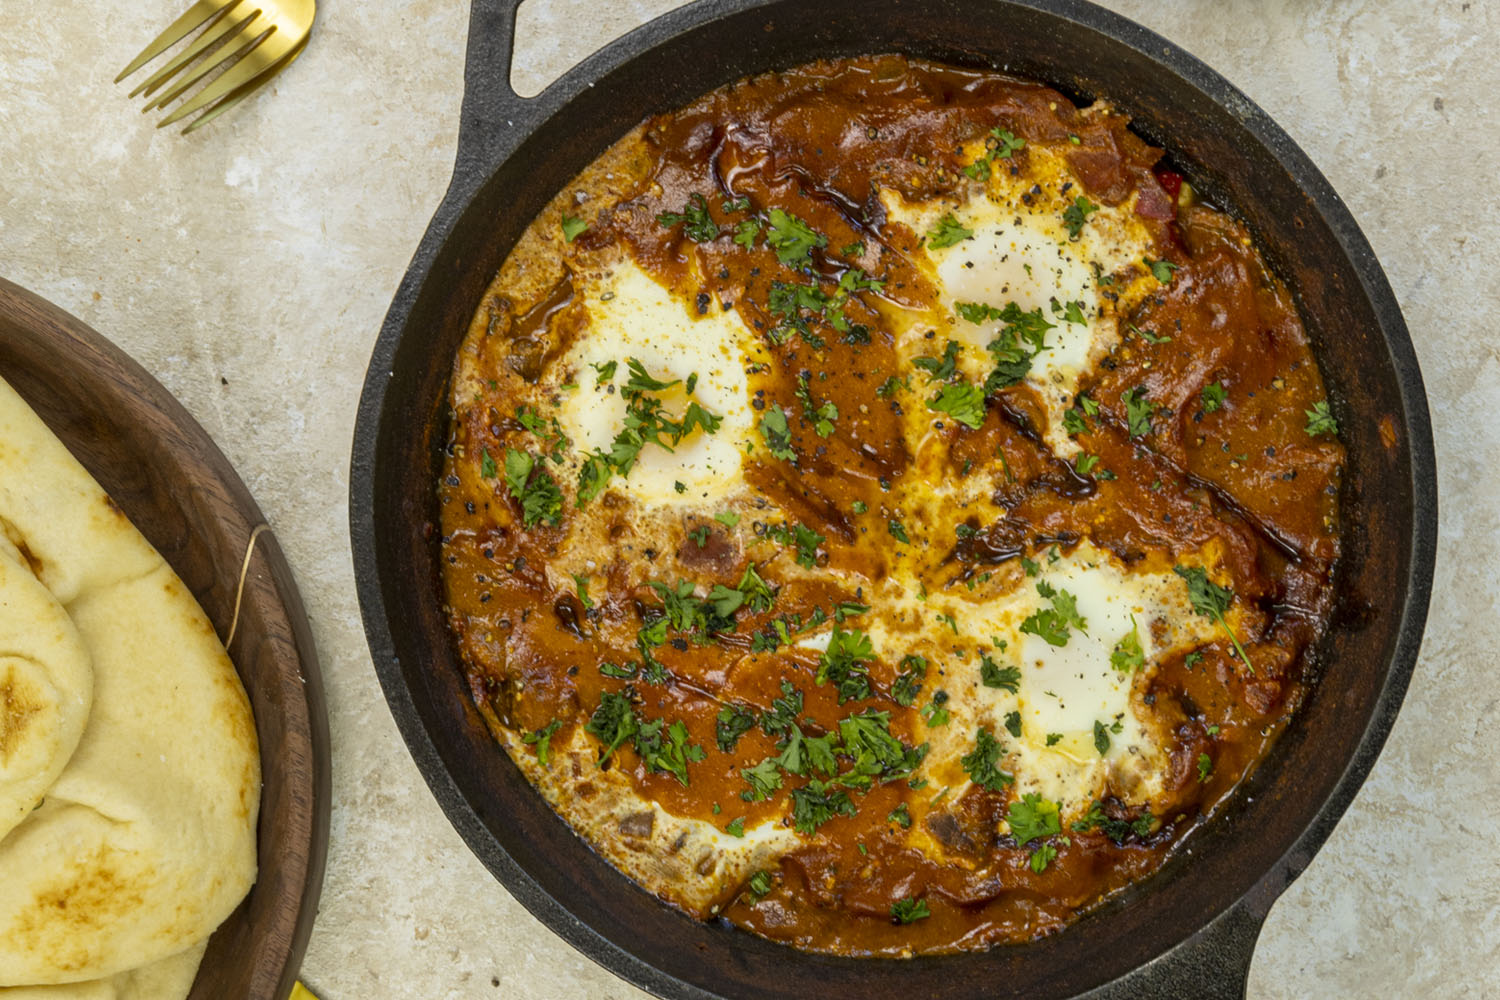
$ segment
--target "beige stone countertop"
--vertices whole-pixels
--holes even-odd
[[[232,459],[277,530],[304,594],[322,658],[333,743],[332,837],[321,909],[302,972],[324,1000],[383,998],[619,998],[643,996],[564,944],[509,897],[451,829],[408,756],[375,680],[356,605],[345,515],[350,443],[362,376],[385,310],[448,180],[455,147],[469,4],[455,0],[324,0],[311,46],[274,87],[192,137],[155,129],[111,78],[187,0],[112,0],[106,4],[0,0],[0,273],[71,311],[134,355],[186,405]],[[1260,940],[1248,990],[1251,998],[1500,996],[1500,612],[1500,242],[1495,187],[1500,178],[1500,5],[1492,0],[1107,0],[1109,5],[1203,58],[1269,111],[1330,178],[1371,240],[1405,312],[1426,379],[1437,445],[1442,513],[1435,591],[1422,659],[1388,745],[1360,794],[1313,864],[1275,905]],[[672,0],[526,0],[516,83],[533,93],[598,45],[673,5]]]

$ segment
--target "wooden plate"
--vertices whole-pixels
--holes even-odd
[[[198,600],[223,638],[228,632],[248,540],[264,518],[243,483],[208,435],[168,392],[128,356],[78,320],[36,296],[0,278],[0,374],[21,394],[168,561]],[[293,986],[316,913],[328,840],[330,788],[329,736],[322,687],[308,621],[290,571],[273,533],[265,530],[256,540],[231,655],[252,703],[260,742],[263,783],[258,842],[259,876],[248,897],[213,936],[189,1000],[286,1000]]]

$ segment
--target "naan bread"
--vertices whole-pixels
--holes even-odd
[[[61,985],[0,988],[0,1000],[171,1000],[185,997],[189,994],[208,942],[205,940],[174,956],[104,979]]]
[[[92,660],[94,692],[91,712],[75,751],[36,809],[0,841],[0,986],[45,985],[104,979],[176,956],[204,941],[244,897],[256,875],[255,832],[259,798],[258,748],[248,700],[223,647],[194,598],[159,555],[14,391],[0,380],[0,531],[21,552],[37,578],[69,614]]]
[[[66,611],[25,565],[21,553],[0,536],[0,842],[40,803],[74,753],[87,721],[93,693],[93,675],[89,653]]]

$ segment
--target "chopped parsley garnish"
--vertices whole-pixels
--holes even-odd
[[[536,460],[529,453],[515,449],[507,449],[505,460],[505,483],[512,497],[521,502],[524,528],[530,529],[540,522],[555,526],[561,522],[562,496],[555,479],[544,469],[536,468]]]
[[[1004,727],[1013,737],[1019,739],[1022,733],[1022,723],[1019,711],[1014,710],[1006,714],[1004,721]]]
[[[1130,673],[1144,666],[1145,658],[1136,622],[1132,615],[1132,629],[1114,647],[1110,655],[1111,666],[1117,671],[1124,673]]]
[[[912,825],[913,821],[906,803],[902,802],[897,805],[887,816],[887,822],[896,824],[905,829],[910,829]]]
[[[1075,462],[1075,470],[1079,476],[1085,476],[1090,473],[1100,460],[1099,456],[1085,453],[1080,453]]]
[[[901,671],[896,678],[891,689],[892,698],[899,704],[906,707],[913,705],[920,690],[927,671],[927,662],[925,658],[915,655],[907,655],[900,663]]]
[[[1049,747],[1053,746],[1060,742],[1063,738],[1063,733],[1048,733],[1045,737],[1045,745]]]
[[[790,431],[785,412],[778,404],[773,403],[763,414],[758,426],[769,451],[776,458],[788,461],[795,460],[796,454],[791,445]]]
[[[741,776],[751,787],[740,795],[743,800],[752,802],[766,800],[781,788],[782,782],[781,770],[778,766],[776,758],[770,756],[752,767],[741,769]]]
[[[593,608],[594,604],[589,595],[588,590],[589,577],[582,574],[571,574],[575,584],[577,597],[582,605],[586,610]]]
[[[1163,344],[1172,342],[1173,337],[1164,335],[1158,335],[1148,328],[1137,327],[1132,324],[1127,324],[1128,328],[1135,334],[1139,336],[1148,343],[1153,344]]]
[[[1090,428],[1084,416],[1078,409],[1070,408],[1063,413],[1063,426],[1066,433],[1070,436],[1089,432]]]
[[[957,360],[962,346],[956,341],[949,339],[945,345],[943,357],[939,359],[928,356],[924,356],[913,359],[913,366],[928,372],[932,380],[945,380],[950,378],[955,374],[957,367]]]
[[[1067,645],[1070,628],[1076,627],[1079,631],[1087,634],[1087,620],[1078,614],[1075,596],[1065,590],[1055,590],[1044,581],[1039,581],[1036,589],[1041,596],[1050,600],[1051,608],[1039,609],[1026,618],[1020,626],[1020,631],[1038,636],[1052,646],[1061,647]]]
[[[1050,300],[1050,308],[1054,315],[1060,315],[1065,322],[1076,325],[1087,325],[1087,319],[1083,311],[1084,307],[1082,301],[1070,300],[1066,304],[1059,302],[1055,297]]]
[[[1086,833],[1098,828],[1117,845],[1123,844],[1132,834],[1138,838],[1144,838],[1149,834],[1154,818],[1150,812],[1146,811],[1135,820],[1119,820],[1110,818],[1103,811],[1101,802],[1095,799],[1086,815],[1069,826],[1073,832]]]
[[[884,398],[890,398],[899,389],[910,389],[910,385],[906,378],[893,375],[888,377],[876,391],[877,396]]]
[[[846,792],[834,789],[831,785],[814,778],[806,785],[791,791],[793,825],[797,831],[806,834],[814,834],[818,828],[838,815],[853,816],[858,812]]]
[[[687,533],[688,537],[692,539],[700,549],[704,548],[712,529],[706,525],[702,525],[697,528],[692,530]]]
[[[1145,398],[1145,388],[1137,387],[1122,395],[1122,401],[1126,404],[1129,435],[1133,438],[1141,437],[1152,432],[1152,418],[1155,411],[1155,406]]]
[[[598,666],[599,673],[604,676],[627,679],[634,679],[639,674],[639,664],[631,664],[623,666],[608,662],[601,662]]]
[[[550,740],[553,735],[561,726],[560,720],[554,718],[548,725],[522,736],[523,743],[537,746],[537,760],[544,767],[550,767]]]
[[[1069,235],[1070,240],[1075,241],[1079,239],[1083,227],[1089,215],[1097,211],[1100,207],[1079,194],[1063,213],[1062,218]]]
[[[986,140],[987,150],[981,157],[962,169],[965,174],[975,180],[988,180],[991,175],[993,160],[1006,159],[1025,146],[1025,141],[1016,137],[1009,131],[997,127],[992,129],[989,134],[991,138]]]
[[[1220,382],[1216,381],[1204,387],[1200,393],[1203,413],[1211,413],[1220,410],[1227,398],[1227,388]]]
[[[949,697],[946,691],[940,689],[934,692],[931,702],[919,712],[929,728],[937,728],[948,725],[950,719],[950,711],[945,707]]]
[[[565,215],[561,219],[561,228],[565,241],[571,243],[576,237],[589,228],[587,224],[581,218]]]
[[[863,500],[855,500],[851,505],[851,511],[856,515],[862,515],[868,511],[868,506]]]
[[[960,318],[977,325],[989,321],[1002,319],[1002,310],[988,304],[969,302],[960,302],[955,305],[955,312]]]
[[[1205,783],[1211,775],[1213,771],[1213,761],[1209,754],[1201,752],[1197,759],[1197,766],[1198,782]]]
[[[1305,432],[1311,436],[1316,436],[1322,434],[1337,435],[1338,427],[1335,419],[1331,414],[1327,400],[1317,402],[1312,409],[1304,411],[1307,418]]]
[[[769,226],[766,237],[768,245],[775,251],[782,266],[796,266],[809,259],[813,248],[821,248],[827,245],[826,237],[816,232],[801,219],[778,208],[771,208],[768,214]]]
[[[1143,257],[1143,262],[1149,269],[1158,282],[1165,285],[1172,281],[1174,272],[1181,266],[1166,260],[1153,260],[1148,257]]]
[[[1229,608],[1233,599],[1233,590],[1216,585],[1209,577],[1206,570],[1201,567],[1186,567],[1174,566],[1174,572],[1186,581],[1190,602],[1195,612],[1202,616],[1211,618],[1218,622],[1230,639],[1234,648],[1251,673],[1255,674],[1254,667],[1237,638],[1225,619],[1224,614]]]
[[[1013,694],[1018,693],[1021,676],[1020,668],[1013,666],[1001,667],[985,653],[980,652],[981,663],[980,672],[982,684],[986,687],[1005,690]]]
[[[944,248],[953,246],[973,236],[973,231],[959,223],[952,212],[947,212],[933,227],[927,234],[927,240],[930,248]]]
[[[720,750],[726,753],[732,752],[740,737],[756,725],[755,715],[747,709],[734,705],[725,705],[718,713],[715,732],[716,742]]]
[[[821,653],[815,683],[819,685],[830,682],[837,688],[839,704],[869,697],[872,692],[869,676],[869,663],[874,657],[872,644],[868,636],[859,629],[844,631],[836,624],[830,636],[828,648]]]
[[[890,904],[890,912],[894,922],[901,925],[906,925],[930,916],[930,910],[925,900],[904,898]]]
[[[744,838],[744,817],[738,817],[726,824],[725,832],[737,838]]]
[[[842,247],[839,253],[843,256],[857,258],[864,256],[866,249],[866,241],[860,240]]]
[[[748,881],[748,886],[752,894],[757,900],[770,892],[774,884],[773,877],[766,870],[758,870],[753,873]]]
[[[976,732],[975,750],[961,758],[961,765],[974,783],[998,792],[1014,782],[1013,776],[1000,770],[998,766],[1004,755],[1003,747],[987,729],[980,727]]]
[[[657,215],[658,225],[669,228],[683,223],[683,233],[693,240],[700,243],[710,241],[718,237],[720,229],[710,216],[706,199],[702,194],[694,193],[689,196],[686,206],[681,213],[664,212]]]
[[[615,437],[608,451],[597,451],[586,456],[579,473],[577,505],[581,506],[601,493],[614,474],[628,475],[645,445],[649,443],[670,451],[686,437],[700,428],[707,434],[716,433],[723,418],[706,410],[695,400],[690,400],[680,421],[674,420],[663,411],[661,399],[650,394],[679,384],[680,380],[663,381],[652,377],[638,359],[630,358],[627,362],[631,377],[619,392],[627,403],[625,426]],[[697,377],[689,376],[687,392],[690,397]],[[613,377],[615,369],[608,367],[608,376]]]
[[[928,409],[937,412],[948,413],[954,420],[976,430],[982,425],[985,413],[984,404],[984,394],[978,387],[965,382],[945,384],[937,394],[927,402]]]
[[[804,419],[814,422],[814,431],[821,438],[830,437],[834,430],[834,422],[839,416],[838,407],[831,401],[826,400],[822,403],[815,405],[810,389],[808,378],[805,374],[799,376],[796,392],[797,398],[803,409]]]
[[[734,231],[733,242],[747,250],[751,250],[763,227],[762,223],[757,218],[743,220],[736,224]]]
[[[498,478],[498,468],[493,458],[490,454],[487,449],[482,449],[480,468],[481,478],[492,479]]]
[[[598,764],[602,769],[616,749],[636,735],[639,728],[639,722],[629,699],[624,695],[607,691],[602,693],[600,703],[584,730],[606,744],[606,750],[599,760]]]
[[[1042,873],[1056,857],[1057,851],[1056,847],[1049,843],[1042,843],[1031,853],[1028,863],[1031,870],[1038,874]]]
[[[1018,846],[1024,846],[1031,841],[1059,834],[1061,830],[1058,804],[1043,798],[1038,793],[1027,793],[1020,800],[1011,802],[1008,808],[1007,819],[1012,834],[1015,838]]]
[[[797,716],[803,711],[804,695],[788,681],[784,680],[780,684],[781,696],[773,700],[771,709],[763,714],[761,720],[761,728],[769,736],[775,736],[788,732],[796,723]]]
[[[791,526],[784,524],[773,526],[767,530],[767,536],[780,545],[796,544],[797,552],[796,562],[805,568],[813,568],[816,564],[816,555],[818,547],[826,540],[825,536],[799,523]]]
[[[610,383],[613,379],[616,373],[618,366],[618,362],[613,359],[602,364],[590,364],[596,370],[596,385],[602,385]]]
[[[1093,727],[1094,746],[1101,757],[1105,756],[1108,752],[1111,744],[1108,728],[1102,722],[1095,720]]]
[[[899,541],[906,544],[910,544],[910,539],[904,526],[901,521],[894,519],[888,520],[888,533]]]
[[[714,520],[731,529],[737,526],[742,518],[740,514],[730,511],[725,511],[714,515]]]

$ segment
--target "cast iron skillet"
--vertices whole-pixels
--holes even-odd
[[[452,182],[395,297],[377,342],[360,406],[352,465],[351,526],[360,598],[374,662],[396,721],[435,796],[471,848],[516,898],[567,941],[615,973],[664,997],[1184,997],[1241,997],[1257,932],[1275,898],[1305,868],[1351,800],[1382,746],[1409,682],[1428,604],[1436,526],[1434,463],[1423,384],[1402,317],[1378,263],[1338,196],[1300,150],[1255,104],[1196,59],[1133,23],[1077,0],[707,0],[664,16],[594,54],[535,99],[520,100],[508,84],[516,0],[474,0],[457,162]],[[1332,628],[1313,656],[1311,697],[1272,752],[1226,807],[1157,873],[1053,937],[979,954],[898,962],[843,960],[803,954],[724,926],[697,923],[656,901],[594,855],[545,804],[492,741],[470,703],[442,611],[435,488],[447,423],[445,397],[453,355],[483,291],[522,230],[560,186],[636,123],[745,75],[828,57],[900,51],[960,64],[1001,67],[1048,82],[1079,99],[1108,94],[1208,197],[1242,215],[1298,298],[1322,364],[1348,451],[1342,510],[1346,540]]]

